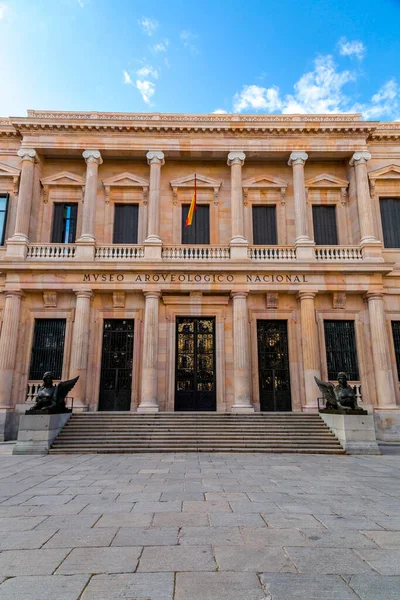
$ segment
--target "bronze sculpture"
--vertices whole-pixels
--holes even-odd
[[[354,389],[348,385],[347,375],[343,372],[339,372],[337,376],[338,383],[336,386],[329,382],[324,382],[315,377],[314,378],[326,402],[326,408],[320,412],[336,412],[348,414],[366,414],[368,413],[357,405],[357,401]]]
[[[53,374],[50,372],[46,372],[43,376],[43,385],[39,387],[36,398],[36,402],[34,406],[27,410],[25,414],[34,414],[38,415],[43,414],[56,414],[72,412],[72,410],[67,408],[66,405],[65,399],[68,393],[74,386],[78,380],[79,376],[73,379],[67,381],[61,382],[57,385],[53,385]]]

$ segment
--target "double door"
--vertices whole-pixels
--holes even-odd
[[[289,364],[287,321],[283,320],[257,320],[257,327],[258,360],[259,380],[260,406],[261,411],[291,411],[290,373]]]
[[[99,408],[100,411],[129,411],[131,403],[132,377],[134,334],[134,319],[104,319],[101,370]]]

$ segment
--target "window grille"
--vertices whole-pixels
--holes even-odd
[[[59,380],[62,376],[62,369],[66,323],[66,319],[36,319],[35,324],[32,351],[29,380],[38,380],[42,379],[44,372],[49,371],[53,373],[54,379]]]
[[[354,381],[359,381],[359,376],[356,345],[354,325],[354,321],[340,320],[325,320],[324,323],[325,336],[326,354],[328,373],[328,380],[335,381],[339,372],[345,372],[349,380]]]

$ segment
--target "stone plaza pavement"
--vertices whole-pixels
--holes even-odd
[[[140,455],[83,455],[28,457],[0,456],[0,600],[7,600],[316,600],[400,600],[400,455],[361,457],[308,455],[256,454],[144,454]]]

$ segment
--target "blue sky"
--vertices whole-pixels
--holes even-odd
[[[53,110],[211,113],[217,111],[245,113],[298,113],[361,112],[366,120],[400,120],[400,0],[280,0],[163,0],[0,0],[0,78],[2,85],[0,112],[2,116],[24,116],[28,108]]]

